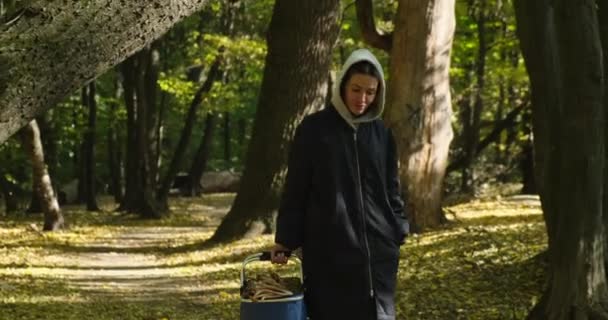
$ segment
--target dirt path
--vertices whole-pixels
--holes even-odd
[[[178,243],[176,239],[197,238],[209,233],[208,228],[186,227],[131,227],[109,237],[102,238],[97,241],[82,245],[75,246],[76,250],[68,249],[44,257],[43,261],[53,266],[53,274],[65,280],[69,287],[88,294],[97,295],[118,295],[135,299],[148,298],[155,296],[160,299],[167,294],[187,294],[203,290],[203,284],[196,280],[196,275],[185,276],[184,267],[174,266],[168,266],[167,258],[155,254],[156,249],[170,247]],[[30,267],[30,271],[36,272],[35,267]]]
[[[127,218],[124,227],[117,217],[107,218],[112,223],[107,226],[101,223],[99,227],[76,221],[86,213],[79,208],[68,208],[64,210],[67,220],[79,225],[50,236],[37,234],[27,229],[28,235],[4,248],[0,245],[0,255],[4,252],[10,256],[0,265],[0,280],[4,277],[10,281],[0,286],[0,296],[11,295],[11,291],[24,290],[22,280],[11,282],[15,279],[31,278],[37,287],[50,288],[58,284],[67,292],[63,295],[50,296],[43,298],[48,301],[63,301],[68,294],[72,300],[95,301],[106,299],[119,299],[125,301],[162,301],[168,299],[204,303],[219,292],[235,293],[238,289],[238,275],[234,264],[212,262],[218,255],[218,250],[197,250],[196,246],[209,237],[229,208],[233,196],[221,198],[209,198],[205,202],[182,200],[174,206],[175,216],[156,225],[154,221],[137,222]],[[23,235],[23,228],[15,228],[12,232]],[[226,281],[225,272],[229,272],[230,281]]]

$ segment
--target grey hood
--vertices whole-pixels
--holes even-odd
[[[385,99],[385,84],[383,70],[378,60],[369,50],[363,49],[360,49],[353,51],[344,64],[334,83],[331,102],[338,112],[351,127],[356,128],[359,123],[372,121],[379,118],[383,111]],[[361,61],[369,61],[378,71],[381,78],[379,82],[379,90],[376,95],[374,106],[367,110],[363,115],[356,117],[351,113],[345,104],[340,94],[340,87],[346,72],[352,65]]]

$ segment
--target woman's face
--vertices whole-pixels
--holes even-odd
[[[345,104],[353,115],[359,116],[366,112],[370,105],[374,100],[376,96],[378,87],[378,80],[373,76],[365,74],[355,73],[351,77],[346,84],[345,89]]]

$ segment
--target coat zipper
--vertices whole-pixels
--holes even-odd
[[[358,186],[359,195],[360,203],[360,208],[362,221],[363,231],[363,236],[367,254],[368,273],[368,277],[370,288],[370,298],[373,298],[374,294],[373,282],[371,268],[371,254],[368,241],[366,227],[366,223],[363,198],[362,185],[361,173],[360,169],[358,149],[357,136],[357,132],[356,129],[353,135],[354,139],[355,153],[355,157],[357,170]]]

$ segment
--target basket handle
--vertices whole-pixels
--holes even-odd
[[[242,264],[241,275],[241,287],[245,286],[245,273],[246,265],[252,262],[259,261],[271,261],[271,251],[265,251],[263,252],[257,253],[249,256],[245,258]],[[303,283],[303,273],[301,261],[298,257],[300,271],[300,282]],[[291,251],[276,251],[284,253],[286,257],[291,257]],[[298,258],[295,254],[294,257]]]
[[[259,256],[259,261],[270,261],[271,259],[271,251],[263,251],[261,254],[260,258]],[[289,258],[291,256],[292,252],[290,251],[276,251],[276,253],[283,253],[285,256]]]

